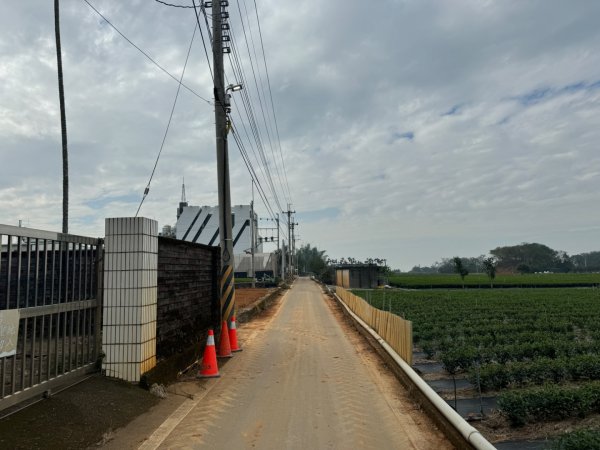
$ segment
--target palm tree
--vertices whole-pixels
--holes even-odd
[[[60,34],[59,0],[54,0],[55,31],[55,36],[57,56],[59,95],[61,122],[62,144],[63,176],[63,208],[62,233],[68,233],[68,216],[69,192],[68,161],[67,132],[64,93],[62,63],[62,56]]]

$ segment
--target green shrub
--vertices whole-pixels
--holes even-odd
[[[562,436],[552,444],[552,450],[600,450],[600,430],[581,430],[569,433]]]
[[[479,377],[482,391],[497,390],[513,386],[541,385],[547,383],[560,383],[566,381],[600,380],[600,355],[578,355],[571,358],[562,357],[557,359],[543,358],[519,362],[510,362],[506,364],[490,363],[481,366]],[[472,367],[469,371],[469,380],[476,385],[477,371]]]
[[[506,415],[513,425],[519,426],[529,422],[534,422],[550,420],[559,420],[569,417],[584,417],[593,412],[600,412],[600,382],[592,382],[579,386],[563,386],[547,385],[540,387],[510,391],[500,394],[498,398],[499,409]]]
[[[445,352],[440,355],[441,362],[446,370],[451,374],[456,372],[461,369],[465,370],[472,366],[474,362],[480,359],[477,348],[465,346]]]

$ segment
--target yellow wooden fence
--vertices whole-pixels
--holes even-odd
[[[412,353],[413,349],[412,334],[412,322],[405,320],[398,316],[388,312],[380,310],[371,306],[363,299],[341,287],[337,286],[336,291],[337,295],[347,304],[349,308],[380,335],[398,354],[405,361],[412,366]]]

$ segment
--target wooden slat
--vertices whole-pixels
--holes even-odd
[[[348,307],[380,335],[408,364],[412,364],[412,323],[400,317],[389,312],[380,310],[371,306],[363,299],[353,294],[340,286],[337,286],[336,293]]]

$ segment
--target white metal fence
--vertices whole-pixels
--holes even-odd
[[[98,337],[101,324],[99,294],[99,272],[103,241],[99,239],[4,225],[0,225],[0,410],[49,390],[57,383],[84,373],[93,367],[98,357],[99,349]]]

